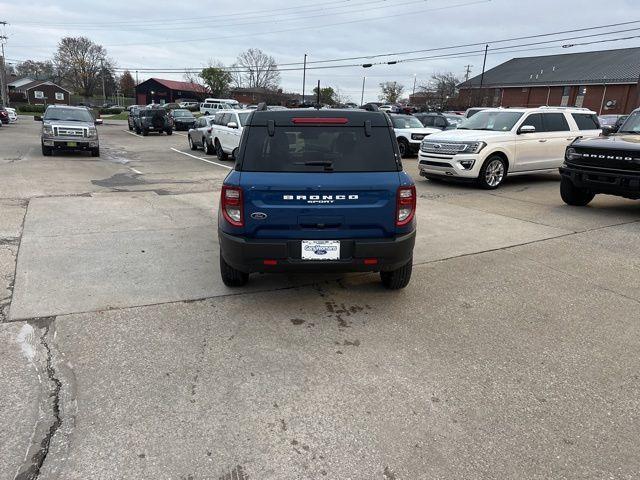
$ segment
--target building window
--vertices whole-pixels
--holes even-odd
[[[63,101],[64,99],[64,93],[60,92],[56,92],[55,95],[55,99],[58,100]]]
[[[44,92],[42,91],[34,91],[34,98],[39,99],[44,99]]]
[[[493,106],[497,106],[501,105],[502,91],[500,88],[496,88],[494,91]]]
[[[584,102],[584,98],[587,92],[587,87],[581,86],[579,87],[578,88],[578,93],[576,97],[575,104],[576,107],[582,107]]]
[[[565,86],[562,91],[561,106],[565,107],[568,106],[571,89],[571,87]]]

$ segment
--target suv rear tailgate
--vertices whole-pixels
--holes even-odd
[[[241,172],[240,184],[243,188],[245,215],[245,235],[250,238],[327,239],[372,238],[387,238],[395,235],[396,195],[400,180],[398,172],[309,173],[289,172],[270,173],[269,172]]]

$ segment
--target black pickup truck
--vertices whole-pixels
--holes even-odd
[[[561,178],[561,186],[560,191],[563,201],[570,205],[585,206],[598,194],[609,194],[634,199],[640,199],[640,109],[636,109],[626,120],[615,135],[575,141],[567,148],[565,155],[565,164],[560,168]]]

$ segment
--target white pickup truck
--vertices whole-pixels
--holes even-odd
[[[238,148],[243,128],[249,115],[254,110],[224,110],[216,113],[211,128],[211,139],[214,149],[219,160],[226,160],[230,155],[235,158],[235,150]]]

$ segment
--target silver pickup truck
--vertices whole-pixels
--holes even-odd
[[[96,120],[90,111],[85,107],[74,107],[58,105],[49,105],[43,116],[35,116],[34,120],[42,122],[41,141],[43,155],[50,156],[54,150],[75,151],[89,151],[94,158],[100,155],[98,134],[96,126],[101,124],[103,120]]]

